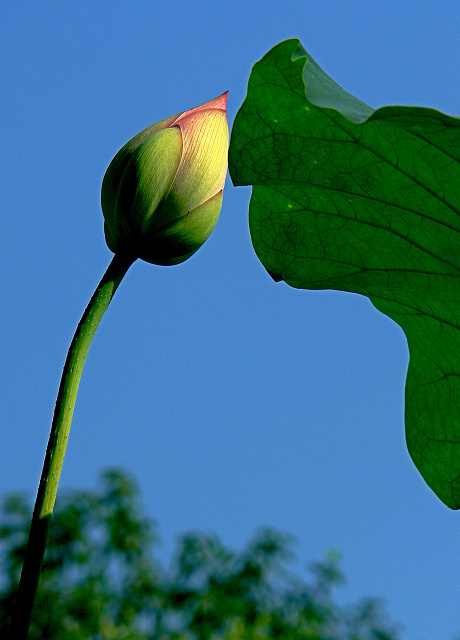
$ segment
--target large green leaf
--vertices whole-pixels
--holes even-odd
[[[246,98],[236,117],[232,132],[229,161],[234,185],[254,185],[250,206],[250,229],[255,252],[272,277],[299,288],[343,290],[367,295],[377,308],[402,326],[409,344],[410,360],[406,385],[406,435],[409,452],[426,482],[448,507],[460,508],[460,141],[460,120],[430,109],[410,107],[385,107],[375,111],[342,89],[320,69],[295,38],[276,45],[252,70]]]

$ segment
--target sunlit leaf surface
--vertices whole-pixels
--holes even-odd
[[[460,188],[460,120],[430,109],[411,107],[386,107],[374,110],[342,89],[320,69],[295,38],[276,45],[252,70],[245,100],[235,119],[230,145],[230,172],[235,185],[253,185],[249,216],[252,241],[258,257],[272,277],[297,288],[342,290],[367,295],[375,306],[402,326],[409,344],[410,360],[407,377],[405,418],[407,446],[417,468],[433,491],[451,508],[460,508]]]

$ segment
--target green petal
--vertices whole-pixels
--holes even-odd
[[[146,230],[150,220],[157,210],[160,203],[169,192],[180,163],[182,155],[182,142],[180,131],[174,127],[159,131],[142,143],[132,155],[131,159],[123,176],[117,198],[117,211],[123,206],[124,190],[132,197],[131,190],[131,180],[135,180],[135,191],[131,206],[132,218],[138,222],[141,232]]]
[[[165,119],[146,128],[137,134],[132,138],[119,150],[110,163],[107,169],[103,179],[101,194],[101,201],[104,218],[112,220],[115,214],[115,202],[120,182],[133,153],[138,147],[155,133],[170,126],[173,121],[177,119],[177,115]]]
[[[109,209],[112,215],[104,213],[106,221],[105,229],[107,245],[113,250],[130,245],[135,246],[137,237],[143,234],[149,225],[150,220],[154,217],[159,205],[169,190],[176,174],[182,154],[182,144],[180,132],[176,127],[158,131],[139,145],[132,153],[121,178],[113,207]]]
[[[148,234],[141,240],[142,247],[138,257],[144,260],[155,264],[166,265],[177,264],[185,260],[198,250],[207,239],[216,225],[221,208],[223,195],[221,191],[213,197],[164,228]]]

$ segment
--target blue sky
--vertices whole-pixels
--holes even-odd
[[[216,532],[229,546],[241,547],[260,526],[272,526],[297,536],[300,564],[321,558],[329,548],[340,548],[348,584],[340,599],[351,602],[364,595],[383,596],[393,619],[405,625],[404,640],[451,640],[460,630],[460,515],[442,505],[424,484],[407,453],[404,440],[404,384],[408,355],[403,332],[364,298],[346,293],[297,291],[270,279],[252,251],[246,220],[250,188],[234,188],[228,178],[219,223],[205,246],[190,261],[175,267],[158,267],[137,261],[129,271],[98,330],[84,368],[60,488],[93,487],[100,469],[115,465],[131,471],[139,481],[149,515],[158,521],[163,544],[160,553],[166,559],[180,533],[194,529]],[[154,122],[209,100],[229,89],[229,125],[245,96],[251,66],[279,41],[296,36],[326,72],[344,88],[372,106],[412,104],[434,107],[452,115],[460,115],[458,9],[457,2],[339,2],[219,1],[33,3],[17,1],[2,10],[0,47],[1,187],[1,325],[2,360],[0,492],[23,490],[35,496],[65,353],[81,313],[112,255],[105,245],[99,200],[102,177],[114,153],[134,134]]]

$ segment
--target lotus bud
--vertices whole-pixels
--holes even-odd
[[[124,252],[154,264],[167,265],[177,264],[187,259],[203,244],[213,230],[220,212],[227,167],[228,142],[229,138],[226,111],[227,92],[212,101],[161,121],[141,131],[122,147],[112,160],[105,174],[102,185],[101,202],[105,221],[104,228],[107,245],[114,253]]]

